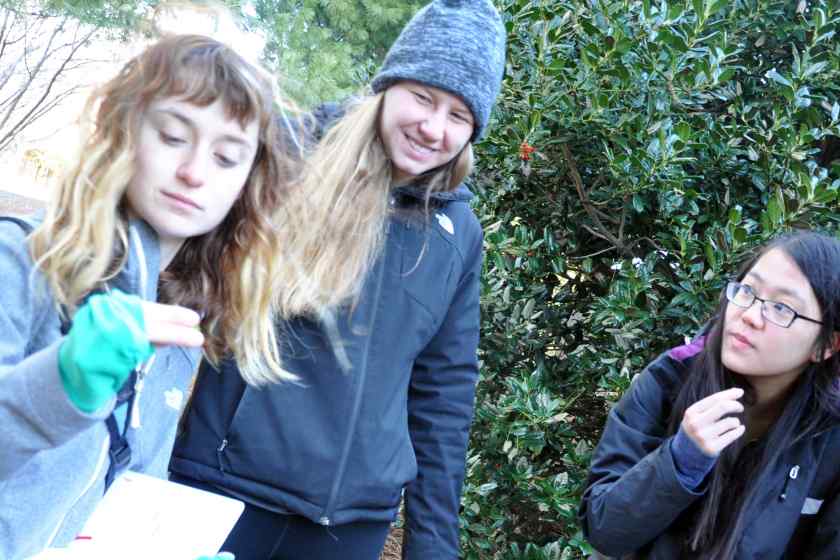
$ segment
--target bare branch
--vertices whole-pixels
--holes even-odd
[[[48,55],[50,46],[61,28],[59,25],[53,32],[50,37],[46,47],[44,50],[44,54],[39,61],[36,67],[34,75],[30,70],[29,79],[19,91],[11,105],[7,110],[0,124],[0,129],[6,126],[6,125],[20,101],[33,82],[38,71],[43,65]]]
[[[561,144],[563,155],[569,171],[569,175],[575,186],[580,200],[586,212],[596,227],[594,228],[582,223],[582,227],[594,235],[608,241],[623,254],[628,255],[629,251],[624,245],[621,239],[614,236],[602,221],[598,211],[592,205],[584,188],[583,182],[572,154],[567,144]]]
[[[37,100],[33,106],[18,122],[11,130],[15,130],[19,128],[19,124],[27,121],[36,110],[44,101],[49,95],[51,90],[55,83],[75,54],[87,41],[95,32],[95,29],[91,29],[85,36],[83,40],[78,42],[66,56],[59,68],[54,72],[42,96]],[[0,139],[0,145],[5,141],[5,136]]]
[[[82,23],[68,16],[56,16],[45,12],[29,13],[30,7],[17,8],[0,8],[0,92],[0,151],[9,148],[27,128],[47,115],[83,86],[85,68],[95,63],[103,63],[101,53],[86,49],[100,28]]]

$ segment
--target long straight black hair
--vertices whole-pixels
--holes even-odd
[[[712,472],[708,490],[698,506],[697,516],[686,544],[692,553],[702,558],[728,560],[733,559],[744,528],[746,514],[759,498],[758,489],[764,487],[771,468],[787,448],[800,439],[819,431],[834,419],[840,418],[840,352],[833,352],[829,358],[807,365],[790,394],[781,415],[768,432],[760,457],[749,472],[738,472],[739,479],[747,481],[742,494],[734,497],[735,508],[724,527],[720,522],[722,500],[725,493],[733,491],[729,483],[733,468],[743,447],[743,442],[736,442],[722,451]],[[779,249],[792,259],[809,282],[822,311],[822,325],[814,348],[818,356],[835,347],[835,337],[840,328],[840,240],[816,232],[800,231],[776,239],[757,251],[740,270],[736,280],[742,280],[762,256],[772,250]],[[745,391],[745,403],[748,407],[755,399],[754,391],[744,377],[723,367],[721,356],[724,320],[728,302],[723,292],[702,352],[697,356],[677,397],[669,421],[669,434],[676,434],[687,408],[696,402],[717,392],[733,387],[742,387]]]

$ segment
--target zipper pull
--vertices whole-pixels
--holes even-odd
[[[135,394],[131,408],[131,414],[130,425],[132,429],[137,429],[141,428],[140,411],[140,399],[144,383],[142,376],[138,374],[134,389]]]
[[[144,384],[144,379],[154,363],[155,358],[155,354],[151,354],[153,355],[144,363],[137,367],[137,377],[134,389],[134,394],[133,401],[131,405],[131,412],[130,425],[132,429],[137,429],[141,428],[140,409],[140,399]]]
[[[226,438],[221,441],[219,446],[216,451],[217,451],[217,458],[220,472],[225,473],[225,470],[223,464],[223,457],[222,455],[224,451],[228,444],[228,440]]]
[[[783,487],[782,492],[779,497],[779,501],[784,501],[787,496],[787,492],[789,481],[797,479],[800,468],[799,465],[794,465],[790,470],[786,479]]]

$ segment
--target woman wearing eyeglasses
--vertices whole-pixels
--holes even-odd
[[[819,233],[801,232],[775,240],[757,253],[725,290],[707,334],[690,345],[676,348],[658,357],[641,374],[610,413],[602,437],[594,453],[588,483],[579,514],[588,540],[600,553],[634,558],[664,559],[840,558],[840,351],[840,240]]]

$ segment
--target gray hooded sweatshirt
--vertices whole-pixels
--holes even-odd
[[[0,391],[0,523],[0,559],[11,560],[26,558],[48,547],[63,546],[74,539],[105,492],[104,478],[109,466],[109,435],[104,421],[114,409],[115,398],[95,413],[87,414],[77,409],[65,394],[59,375],[57,353],[62,338],[60,317],[43,276],[34,271],[25,237],[38,222],[0,217]],[[165,479],[180,412],[201,353],[179,347],[163,347],[155,350],[155,357],[136,398],[126,434],[131,450],[129,469]],[[109,283],[109,287],[156,302],[159,265],[159,245],[154,231],[142,221],[131,221],[129,255],[125,268]]]

